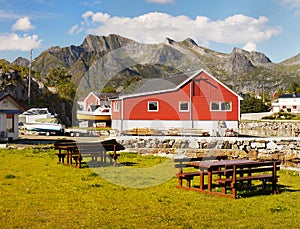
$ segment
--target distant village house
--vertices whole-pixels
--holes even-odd
[[[117,95],[114,93],[106,93],[94,92],[90,92],[86,97],[81,99],[77,102],[79,106],[79,110],[77,110],[77,118],[81,127],[90,127],[107,126],[111,126],[111,114],[110,110],[111,106],[111,101],[109,101],[109,97],[113,97]]]
[[[275,113],[282,111],[286,112],[295,113],[300,113],[300,94],[296,94],[294,93],[292,94],[284,94],[279,96],[278,98],[278,102],[276,102],[272,103],[272,111]]]
[[[7,94],[1,97],[0,98],[0,141],[16,140],[19,136],[19,131],[18,127],[19,121],[19,116],[17,116],[25,110],[25,109],[18,101],[9,94]]]

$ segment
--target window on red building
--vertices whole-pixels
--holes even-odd
[[[158,101],[149,101],[148,104],[148,111],[158,111],[159,107],[158,109]]]

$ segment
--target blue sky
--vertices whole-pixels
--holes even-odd
[[[35,57],[45,50],[52,46],[61,46],[80,45],[88,34],[102,35],[117,34],[145,43],[161,43],[167,37],[177,41],[181,41],[187,38],[193,38],[197,44],[221,52],[230,53],[235,46],[250,51],[259,51],[267,55],[273,62],[277,63],[300,53],[300,0],[62,0],[0,0],[0,57],[12,61],[21,56],[29,59],[29,50],[33,48],[33,56]]]

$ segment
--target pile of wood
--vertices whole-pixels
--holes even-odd
[[[159,136],[164,135],[162,131],[148,128],[134,128],[130,130],[126,130],[122,132],[123,135],[127,135],[140,136],[150,136],[154,135],[155,136]]]

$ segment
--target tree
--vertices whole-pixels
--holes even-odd
[[[292,82],[291,81],[288,91],[290,93],[294,93],[299,94],[300,92],[300,83],[298,82],[294,82],[296,81]]]
[[[269,107],[263,103],[262,99],[259,99],[252,95],[250,95],[243,98],[245,99],[241,101],[241,113],[250,113],[265,112],[269,110]]]
[[[51,68],[49,72],[45,79],[45,85],[49,87],[55,87],[60,97],[63,98],[70,100],[73,100],[75,95],[76,89],[75,84],[71,81],[72,75],[68,74],[66,70],[65,69],[57,68]]]
[[[104,93],[115,93],[116,91],[116,89],[115,88],[111,86],[106,86],[108,87],[104,87],[101,92]]]

